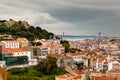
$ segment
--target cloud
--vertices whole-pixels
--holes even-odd
[[[44,24],[42,28],[44,28],[51,32],[52,32],[56,34],[62,34],[64,32],[67,34],[71,34],[69,33],[74,32],[70,29],[73,28],[73,25],[69,23],[63,22],[59,22],[59,23],[45,24]],[[67,31],[67,32],[66,33],[66,31]]]
[[[118,0],[49,0],[51,1],[45,0],[16,0],[18,1],[14,0],[10,1],[11,0],[1,0],[0,3],[0,19],[7,19],[12,18],[16,20],[27,20],[32,25],[37,26],[41,26],[41,27],[54,32],[57,34],[64,32],[62,31],[66,32],[66,34],[82,35],[87,34],[95,34],[99,32],[99,31],[111,36],[118,36],[120,28],[119,26],[120,24],[120,1]]]

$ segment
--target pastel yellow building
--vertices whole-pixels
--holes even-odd
[[[27,48],[29,45],[29,41],[25,38],[17,38],[17,40],[19,43],[19,48]]]

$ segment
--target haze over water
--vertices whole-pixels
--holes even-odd
[[[71,41],[76,40],[80,40],[91,39],[98,38],[98,36],[65,36],[67,35],[61,37],[63,38],[61,39],[66,40],[70,40]],[[58,37],[61,38],[60,34]]]

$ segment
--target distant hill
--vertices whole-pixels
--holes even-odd
[[[25,37],[29,40],[31,41],[35,39],[48,39],[52,36],[54,35],[54,34],[45,30],[40,28],[41,27],[36,27],[32,26],[26,21],[17,21],[10,19],[9,21],[5,20],[0,20],[0,34],[10,34],[14,36],[15,37]]]

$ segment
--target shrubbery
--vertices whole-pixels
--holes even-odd
[[[23,68],[13,68],[15,69],[8,70],[9,74],[8,80],[54,80],[55,78],[55,76],[60,75],[67,73],[66,71],[61,69],[57,68],[56,62],[56,58],[52,57],[50,57],[46,60],[42,61],[36,66],[27,67]]]

